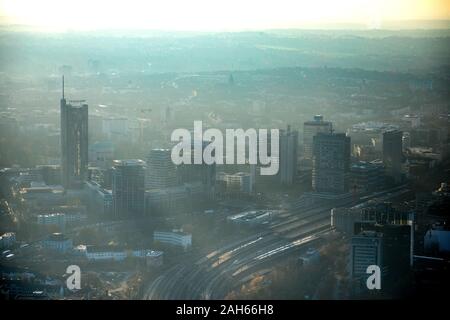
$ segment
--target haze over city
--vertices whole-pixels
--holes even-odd
[[[268,300],[360,300],[438,298],[448,289],[450,254],[450,142],[449,137],[450,91],[450,5],[448,1],[402,0],[230,1],[106,1],[0,0],[0,298],[12,300]],[[257,310],[268,312],[270,305],[262,301]],[[193,311],[184,305],[179,311],[186,315]]]

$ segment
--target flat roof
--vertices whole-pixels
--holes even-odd
[[[145,165],[145,161],[144,161],[140,159],[127,159],[125,160],[113,160],[114,167],[115,166],[140,166]]]

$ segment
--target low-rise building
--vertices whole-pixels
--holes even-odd
[[[121,248],[112,246],[86,246],[86,256],[88,260],[94,261],[109,260],[120,261],[124,260],[127,256],[127,255],[126,251]]]
[[[37,217],[37,224],[42,225],[55,225],[63,227],[65,224],[65,214],[61,213],[54,213],[50,214],[39,214]]]
[[[0,247],[1,249],[8,248],[12,247],[15,243],[16,241],[16,236],[14,232],[6,232],[8,233],[4,233],[1,237],[0,235]]]
[[[155,231],[154,234],[154,241],[176,246],[182,247],[185,251],[186,250],[192,246],[192,235],[190,234],[185,233],[180,230],[174,230],[172,231]]]
[[[61,253],[66,253],[70,250],[72,249],[73,245],[72,239],[68,238],[64,234],[60,233],[53,233],[44,240],[42,242],[43,247],[47,249]]]
[[[104,188],[97,183],[98,182],[90,181],[86,183],[86,188],[88,193],[87,197],[88,201],[88,207],[90,212],[95,212],[96,215],[100,217],[107,218],[112,216],[113,203],[113,199],[112,190],[108,190]]]
[[[156,251],[148,249],[133,249],[129,250],[116,246],[78,246],[77,248],[81,254],[85,254],[87,259],[90,261],[122,261],[128,258],[136,258],[145,259],[145,263],[149,266],[158,266],[162,265],[163,261],[163,251]]]
[[[32,208],[34,209],[49,208],[57,206],[63,206],[70,202],[74,201],[78,201],[84,198],[85,194],[82,190],[73,189],[65,190],[62,186],[58,185],[54,185],[50,186],[42,184],[39,185],[33,184],[34,185],[28,188],[24,188],[20,189],[20,193],[22,197],[27,204],[30,209]]]
[[[55,225],[63,229],[68,225],[78,224],[87,221],[87,215],[79,212],[74,213],[57,213],[41,214],[37,215],[36,220],[38,225],[42,225],[46,226]]]
[[[225,186],[226,193],[230,195],[249,194],[253,193],[253,184],[252,177],[250,173],[243,172],[239,172],[234,174],[227,174],[223,172],[219,172],[217,175],[217,180],[220,184],[221,181]]]
[[[147,215],[159,215],[172,214],[181,211],[186,210],[186,207],[189,206],[198,199],[201,199],[205,192],[205,186],[200,182],[194,182],[190,183],[185,183],[180,186],[171,187],[159,189],[146,190],[145,196]]]

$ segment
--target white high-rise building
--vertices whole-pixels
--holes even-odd
[[[177,179],[176,174],[176,169],[171,159],[171,149],[152,149],[149,154],[147,158],[146,181],[146,189],[160,189],[172,187],[176,186]]]

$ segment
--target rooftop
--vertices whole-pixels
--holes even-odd
[[[50,217],[65,216],[65,214],[63,213],[50,213],[46,214],[39,214],[36,216],[41,217]]]
[[[157,233],[161,233],[174,234],[182,236],[188,236],[192,235],[184,232],[180,229],[174,229],[170,231],[165,230],[167,231],[154,231],[155,235]]]
[[[161,251],[157,251],[149,250],[146,254],[147,257],[158,257],[163,255],[163,252]]]
[[[388,130],[395,130],[399,128],[397,125],[387,123],[383,122],[371,121],[367,121],[369,122],[364,122],[352,125],[351,131],[355,132],[360,131],[367,131],[380,132]]]
[[[138,159],[128,159],[124,160],[113,160],[114,167],[115,166],[143,166],[145,165],[145,161]]]
[[[70,239],[63,234],[61,233],[54,233],[50,235],[49,235],[47,239],[47,240],[52,241],[65,241]]]
[[[124,251],[124,248],[119,246],[106,245],[102,246],[92,245],[87,245],[89,246],[85,246],[86,250],[88,253],[103,252],[120,252]]]

